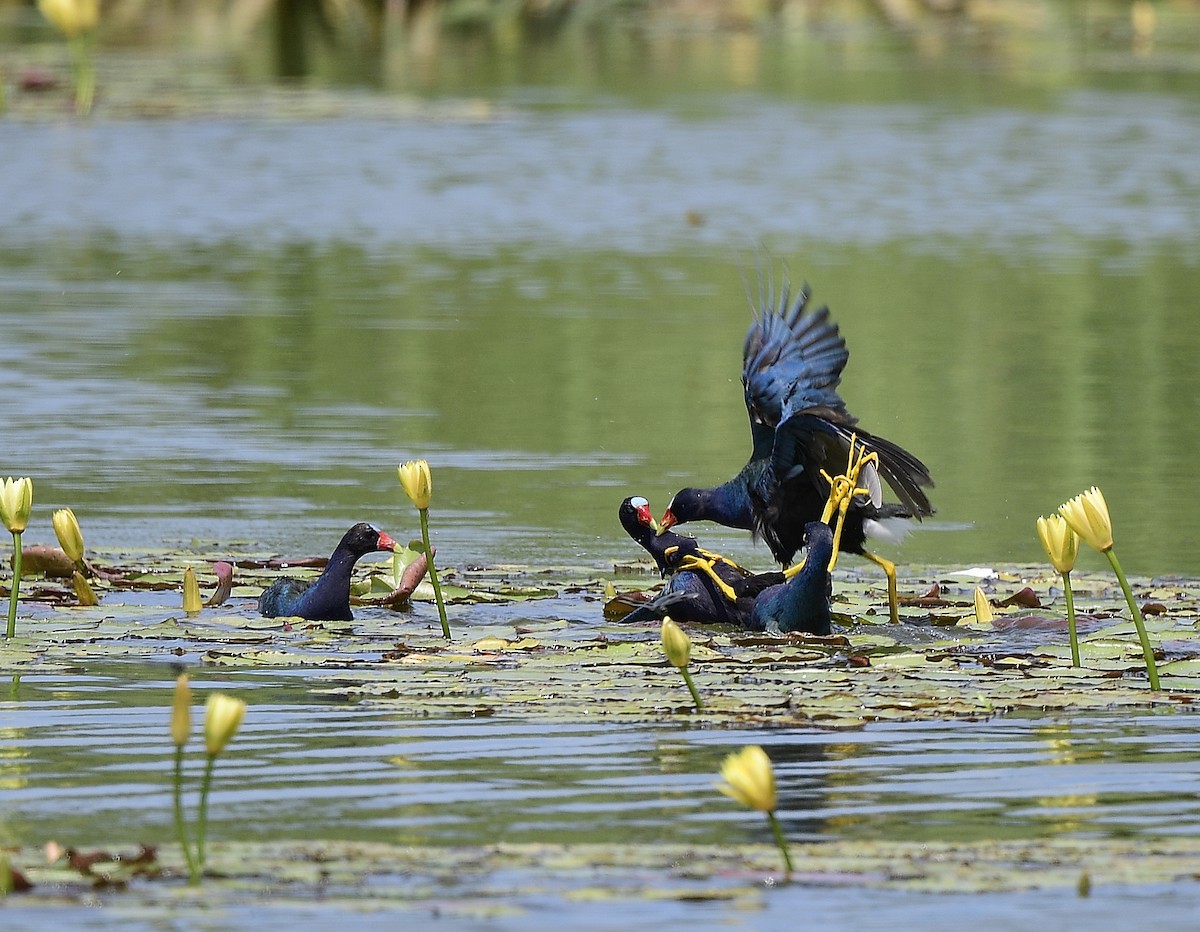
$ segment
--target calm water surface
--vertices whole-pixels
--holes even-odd
[[[1194,756],[1200,718],[1186,715],[1001,719],[988,722],[879,725],[852,732],[700,730],[679,726],[627,726],[607,722],[555,724],[502,717],[484,720],[410,720],[370,706],[329,703],[319,697],[330,676],[265,672],[231,679],[196,674],[195,689],[237,686],[254,708],[238,741],[239,753],[223,760],[213,799],[214,832],[225,838],[345,838],[431,845],[551,841],[567,835],[582,843],[715,844],[761,838],[761,823],[710,790],[723,756],[747,743],[761,743],[775,760],[783,822],[794,840],[859,839],[984,841],[992,838],[1145,836],[1200,833],[1200,772]],[[170,835],[169,754],[162,737],[173,676],[167,667],[94,664],[85,673],[24,675],[0,705],[0,785],[10,808],[9,831],[28,838],[70,837],[76,845],[107,843],[115,816],[132,840]]]
[[[1074,92],[1047,109],[826,105],[725,97],[705,118],[627,110],[515,115],[471,125],[373,122],[8,124],[11,159],[0,187],[1,390],[9,400],[5,470],[37,477],[39,504],[75,506],[95,546],[139,540],[242,539],[321,550],[353,518],[406,523],[391,468],[405,457],[428,456],[438,474],[439,540],[452,559],[546,561],[566,555],[603,561],[628,551],[611,514],[631,491],[662,505],[677,487],[731,476],[747,456],[748,434],[740,390],[740,342],[759,273],[808,281],[833,308],[852,350],[843,392],[865,427],[908,446],[931,465],[938,513],[898,557],[951,564],[1037,559],[1032,519],[1094,482],[1108,493],[1126,567],[1145,574],[1197,571],[1197,517],[1184,496],[1199,443],[1191,422],[1200,331],[1192,319],[1200,278],[1193,245],[1200,233],[1199,109],[1193,102],[1152,95]]]

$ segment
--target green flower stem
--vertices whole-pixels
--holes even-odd
[[[697,711],[703,710],[703,702],[694,684],[694,682],[687,666],[678,667],[690,692]]]
[[[199,868],[193,855],[188,841],[184,817],[182,798],[182,768],[184,751],[182,746],[177,746],[175,754],[174,775],[174,817],[176,833],[187,863],[190,883],[199,883]]]
[[[89,115],[94,101],[95,77],[93,58],[94,36],[90,30],[76,35],[70,42],[75,74],[75,91],[76,113],[81,116]]]
[[[793,871],[793,865],[785,838],[778,820],[774,811],[767,811],[767,816],[775,837],[776,843],[782,854],[787,874],[790,877]]]
[[[434,564],[433,552],[431,547],[428,524],[428,509],[419,509],[422,537],[427,557],[428,571],[434,591],[444,638],[450,640],[451,634],[447,619],[444,602],[439,581]]]
[[[1081,662],[1077,631],[1072,587],[1070,581],[1070,573],[1061,573],[1064,586],[1068,617],[1069,633],[1072,658],[1072,666],[1081,668]]]
[[[12,534],[14,543],[13,576],[8,614],[6,638],[12,639],[15,635],[15,626],[19,587],[22,569],[22,532],[15,530]]]
[[[1147,633],[1142,615],[1134,600],[1130,587],[1117,558],[1114,550],[1110,548],[1105,552],[1122,588],[1136,627],[1144,655],[1150,688],[1156,691],[1160,689],[1157,669],[1152,646]]]
[[[197,838],[196,871],[191,882],[195,883],[199,881],[199,874],[206,864],[206,828],[208,808],[208,800],[213,771],[217,755],[209,754],[202,780],[197,822]]]

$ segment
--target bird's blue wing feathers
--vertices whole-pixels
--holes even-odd
[[[777,302],[772,295],[764,298],[746,334],[743,350],[743,381],[746,405],[752,425],[773,428],[783,419],[789,400],[792,408],[822,406],[844,412],[844,403],[838,394],[837,387],[849,354],[836,324],[830,321],[828,307],[809,310],[809,291],[803,286],[793,298],[786,283]]]

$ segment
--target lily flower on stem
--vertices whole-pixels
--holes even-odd
[[[13,574],[6,633],[7,638],[15,637],[15,623],[21,574],[22,552],[21,537],[27,525],[31,511],[33,489],[32,480],[28,477],[17,479],[9,477],[0,485],[0,518],[14,538]]]
[[[52,516],[52,523],[61,548],[67,556],[77,567],[81,565],[84,552],[84,543],[82,533],[77,519],[72,509],[68,508],[55,510]]]
[[[776,815],[776,789],[772,765],[769,757],[760,746],[753,745],[726,756],[719,773],[726,783],[716,786],[719,791],[748,807],[764,813],[767,817],[783,859],[788,877],[793,872],[793,866],[788,848]]]
[[[668,661],[680,671],[690,692],[697,711],[702,710],[703,703],[688,669],[690,661],[691,641],[688,635],[670,617],[665,617],[662,622],[661,635],[661,644]]]
[[[431,473],[427,460],[415,460],[400,464],[397,469],[399,481],[406,494],[418,510],[422,534],[422,539],[426,553],[429,577],[434,589],[443,635],[448,641],[451,637],[439,580],[435,568],[428,526],[428,514],[432,493],[432,482]]]
[[[1074,567],[1078,554],[1079,538],[1062,516],[1056,513],[1047,518],[1039,516],[1036,523],[1038,535],[1051,563],[1062,578],[1066,598],[1070,643],[1073,666],[1080,667],[1081,663],[1073,596],[1070,580],[1070,574]]]
[[[92,55],[95,31],[99,20],[99,0],[38,0],[38,7],[44,17],[63,33],[69,44],[73,63],[76,112],[85,117],[91,110],[94,98],[95,76]]]
[[[206,862],[206,830],[209,794],[215,762],[240,727],[246,711],[246,702],[220,693],[209,694],[206,706],[204,725],[207,759],[202,781],[198,815],[196,869],[192,876],[192,883],[197,882]]]
[[[57,509],[52,516],[52,523],[61,548],[75,566],[72,578],[72,584],[81,605],[93,606],[99,603],[86,577],[87,568],[83,560],[84,544],[82,533],[77,518],[71,508]]]
[[[1150,688],[1157,691],[1160,687],[1155,658],[1142,615],[1133,597],[1130,586],[1113,549],[1112,525],[1107,504],[1099,487],[1094,486],[1060,506],[1059,513],[1075,533],[1091,546],[1105,554],[1122,588],[1135,625],[1143,652]]]
[[[171,738],[175,746],[174,769],[173,805],[176,833],[187,864],[190,882],[196,883],[199,878],[199,867],[191,850],[187,835],[182,802],[182,772],[184,747],[190,737],[191,723],[191,689],[187,674],[179,674],[174,688],[172,713],[170,725]]]

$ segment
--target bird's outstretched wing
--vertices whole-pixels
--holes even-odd
[[[773,287],[763,295],[745,338],[743,350],[743,382],[746,405],[757,447],[784,418],[787,407],[825,407],[845,413],[845,406],[836,389],[849,354],[836,324],[831,321],[827,307],[809,309],[809,290],[804,286],[793,296],[785,282],[777,299]]]

